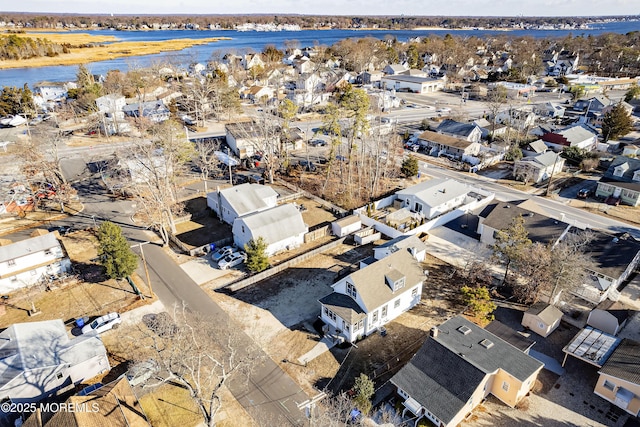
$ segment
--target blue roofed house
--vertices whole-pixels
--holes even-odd
[[[270,256],[279,252],[296,248],[304,243],[304,235],[308,232],[308,228],[304,222],[301,213],[297,207],[292,204],[284,204],[251,214],[238,217],[233,221],[232,231],[235,245],[242,248],[251,240],[256,240],[261,237],[264,239],[267,245],[266,254]]]
[[[608,199],[612,202],[618,201],[624,204],[638,207],[640,204],[640,160],[624,156],[617,156],[609,166],[603,177],[599,180],[595,195],[597,197]]]
[[[70,339],[62,319],[45,321],[14,324],[0,333],[0,400],[9,399],[13,402],[36,402],[68,386],[76,385],[107,371],[110,367],[105,347],[97,333],[93,332]]]
[[[258,184],[245,183],[220,190],[220,189],[207,194],[207,206],[215,212],[221,220],[229,224],[233,225],[236,218],[262,211],[275,207],[277,204],[278,193],[269,186]]]
[[[482,137],[482,131],[481,127],[474,123],[462,123],[454,120],[446,119],[441,122],[436,129],[436,132],[442,134],[466,140],[472,142],[479,142]]]
[[[458,426],[490,393],[508,406],[514,407],[531,389],[543,364],[497,336],[460,316],[456,316],[437,327],[432,328],[431,335],[410,361],[391,379],[391,383],[395,386],[405,408],[403,415],[409,412],[415,417],[415,426],[423,417],[440,427]]]
[[[333,292],[319,300],[321,306],[320,319],[329,326],[329,330],[349,342],[353,342],[374,332],[420,302],[425,275],[421,266],[408,250],[399,250],[358,270],[332,284]]]

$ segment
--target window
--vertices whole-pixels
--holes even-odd
[[[394,284],[394,291],[396,291],[401,288],[404,287],[405,283],[405,277],[401,277],[403,278],[397,280]]]
[[[418,289],[417,287],[413,289],[411,295],[413,297],[417,297],[418,295]]]
[[[354,299],[356,299],[357,295],[357,293],[356,289],[354,285],[348,282],[347,282],[346,286],[347,294],[350,296]]]
[[[382,318],[386,318],[387,316],[387,307],[388,309],[387,305],[386,305],[382,307],[381,312],[381,316]]]
[[[510,391],[509,390],[509,382],[508,384],[505,380],[502,385],[502,389],[506,392]]]
[[[16,262],[14,259],[9,260],[7,262],[8,266],[15,266]]]
[[[604,388],[609,390],[612,391],[615,389],[616,385],[613,383],[607,380],[605,380],[603,384],[603,386]]]
[[[51,253],[51,249],[45,249],[44,251],[44,255],[51,255],[52,251]]]
[[[63,373],[62,372],[58,372],[56,376],[57,379],[61,379],[63,377]]]
[[[376,323],[378,320],[378,312],[377,310],[372,313],[372,323]]]
[[[357,323],[356,330],[360,330],[363,329],[364,325],[364,320],[365,319],[361,320]]]
[[[401,302],[400,298],[399,298],[394,301],[394,308],[396,309],[400,306],[400,302]]]

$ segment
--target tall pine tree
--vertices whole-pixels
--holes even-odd
[[[611,139],[616,139],[621,136],[625,135],[631,131],[633,126],[633,121],[622,104],[618,103],[608,112],[604,116],[602,122],[602,134],[605,142]]]
[[[108,277],[114,279],[121,279],[127,277],[137,268],[138,262],[137,256],[131,249],[119,226],[110,222],[103,222],[98,229],[97,236],[99,243],[98,253],[100,262],[105,268]]]

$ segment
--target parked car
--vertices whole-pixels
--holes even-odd
[[[581,199],[585,199],[591,196],[592,196],[593,193],[591,189],[582,188],[584,189],[580,189],[577,194],[577,198]]]
[[[129,381],[130,385],[134,387],[144,383],[157,373],[159,372],[160,368],[156,360],[152,359],[148,359],[134,364],[129,368],[126,374],[127,380]]]
[[[248,182],[250,183],[261,184],[265,184],[265,180],[261,175],[253,174],[248,176]]]
[[[113,312],[99,317],[90,323],[84,326],[81,330],[83,334],[87,333],[91,331],[95,331],[98,333],[102,333],[108,330],[112,329],[116,329],[120,324],[122,320],[119,313]]]
[[[246,260],[247,256],[244,252],[235,252],[221,259],[218,263],[219,268],[223,270],[233,267],[242,263]]]
[[[235,252],[235,248],[231,246],[225,246],[216,250],[216,251],[212,253],[211,257],[213,261],[217,262],[221,259]]]
[[[60,226],[56,226],[48,228],[48,232],[53,232],[57,231],[59,234],[63,236],[72,232],[72,230],[73,230],[71,226],[66,226],[62,225]]]
[[[437,113],[441,113],[442,114],[447,113],[447,114],[451,112],[451,108],[447,107],[442,107],[437,110]]]
[[[319,146],[326,146],[327,144],[327,142],[321,139],[314,139],[309,141],[309,145],[316,147]]]
[[[299,164],[303,169],[311,172],[315,172],[316,171],[316,167],[314,163],[310,161],[305,160],[301,160],[300,159]]]

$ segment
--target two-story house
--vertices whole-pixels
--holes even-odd
[[[514,162],[513,175],[516,180],[520,180],[526,183],[531,182],[538,183],[546,180],[563,170],[565,159],[561,157],[560,153],[556,153],[552,151],[548,151],[532,156],[526,156],[519,160]]]
[[[627,205],[636,206],[640,206],[640,160],[624,156],[617,156],[612,162],[603,176],[599,181],[595,194],[596,197],[607,199],[612,203],[619,202]]]
[[[596,146],[597,140],[597,134],[593,129],[586,125],[582,124],[576,124],[558,131],[554,131],[543,134],[541,138],[549,148],[555,151],[561,151],[567,147],[575,147],[590,151]]]
[[[539,373],[543,367],[542,363],[488,331],[479,327],[461,316],[456,316],[437,327],[433,328],[430,336],[410,361],[391,380],[405,408],[403,416],[410,412],[415,418],[415,426],[423,417],[438,427],[454,427],[461,423],[490,393],[510,407],[514,407],[531,390]]]
[[[330,332],[342,337],[348,342],[353,342],[376,331],[384,325],[420,302],[425,274],[419,263],[408,250],[399,250],[352,273],[332,285],[333,292],[319,300],[321,308],[320,318],[329,328]]]
[[[69,271],[71,267],[71,263],[54,233],[49,233],[44,235],[34,237],[0,247],[0,293],[7,293],[16,289],[33,285],[44,280],[58,276]]]
[[[269,186],[257,184],[247,183],[213,191],[207,194],[207,206],[215,212],[221,220],[229,224],[233,224],[236,218],[267,210],[276,206],[277,204],[278,193]]]

